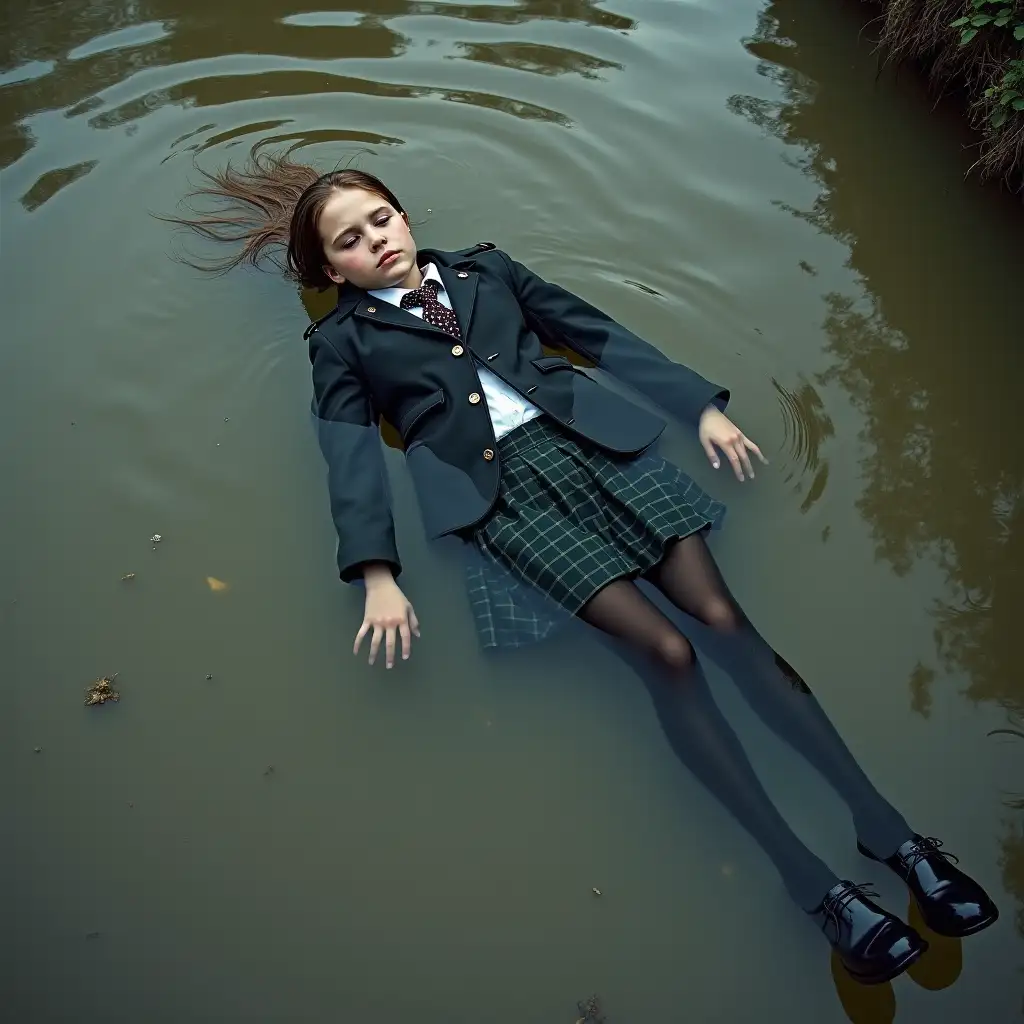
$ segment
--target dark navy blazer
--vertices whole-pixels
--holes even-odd
[[[341,579],[350,582],[361,578],[364,562],[389,562],[396,576],[401,572],[378,425],[381,415],[398,427],[428,536],[440,537],[472,526],[486,517],[497,497],[501,469],[499,453],[474,357],[573,434],[579,435],[611,453],[636,454],[651,445],[666,426],[663,420],[604,386],[563,356],[546,354],[543,346],[568,348],[629,385],[681,421],[695,425],[708,403],[724,408],[729,392],[672,360],[585,301],[539,277],[488,242],[460,252],[419,250],[420,260],[436,263],[462,332],[462,342],[412,314],[348,284],[340,287],[337,308],[307,329],[318,435],[327,466],[331,509],[339,540],[337,556]]]

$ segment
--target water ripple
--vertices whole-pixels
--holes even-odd
[[[835,434],[834,425],[818,393],[808,381],[803,380],[797,390],[790,390],[772,377],[772,383],[776,390],[784,427],[783,451],[784,455],[782,463],[790,468],[784,479],[793,485],[796,492],[804,495],[800,510],[805,513],[822,498],[829,476],[829,463],[822,455],[823,444]]]

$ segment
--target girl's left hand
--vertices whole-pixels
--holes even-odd
[[[731,462],[738,480],[742,482],[744,478],[744,469],[752,480],[755,474],[747,451],[753,451],[763,464],[767,465],[768,461],[762,454],[757,445],[746,437],[726,416],[715,407],[709,405],[704,409],[699,422],[699,439],[713,467],[718,470],[721,461],[715,448],[716,444]]]

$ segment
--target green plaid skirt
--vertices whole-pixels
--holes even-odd
[[[468,534],[467,586],[479,640],[484,648],[522,646],[547,638],[560,622],[575,615],[602,587],[617,579],[640,577],[661,560],[670,541],[720,524],[726,510],[677,467],[656,455],[616,456],[565,433],[549,418],[541,415],[507,434],[498,441],[501,475],[497,502],[488,517]]]

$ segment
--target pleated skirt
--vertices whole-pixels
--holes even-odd
[[[478,638],[483,648],[520,647],[547,638],[561,623],[572,617],[602,588],[614,580],[639,578],[660,562],[672,541],[721,524],[726,509],[676,466],[657,455],[616,456],[562,431],[555,422],[542,415],[506,434],[497,442],[501,471],[498,498],[488,517],[464,537],[468,544],[467,585]]]

